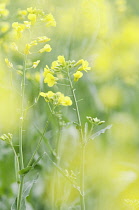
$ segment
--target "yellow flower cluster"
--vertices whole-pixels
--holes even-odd
[[[0,17],[7,17],[9,14],[9,12],[6,8],[6,4],[4,3],[0,3]]]
[[[51,40],[49,39],[51,38],[49,38],[45,36],[41,37],[38,37],[37,40],[35,40],[31,42],[28,44],[26,44],[24,52],[24,54],[27,54],[25,55],[31,54],[30,49],[32,46],[35,46],[39,44],[40,43],[46,42]],[[48,44],[46,44],[43,48],[38,51],[41,53],[46,52],[50,52],[52,49],[50,45]]]
[[[13,28],[16,32],[17,38],[21,38],[22,34],[23,30],[24,32],[25,26],[24,24],[17,23],[19,22],[14,22],[12,25]]]
[[[57,106],[58,105],[67,106],[71,106],[72,104],[72,99],[71,101],[70,97],[66,96],[60,92],[55,93],[51,91],[46,92],[48,93],[41,92],[40,94],[43,98],[44,96],[45,101],[47,102],[51,102],[55,105]]]
[[[85,71],[86,72],[92,69],[90,68],[92,67],[87,66],[89,65],[88,61],[82,59],[80,60],[76,63],[75,63],[74,67],[76,67],[80,65],[80,68],[79,66],[76,72],[76,73],[73,74],[74,78],[74,80],[75,82],[79,80],[83,75],[84,74],[80,71]]]
[[[49,69],[47,65],[46,64],[46,68],[44,68],[44,83],[47,83],[49,87],[55,86],[54,85],[58,82],[55,82],[59,79],[55,77],[54,76],[53,74],[55,74]]]
[[[71,60],[67,61],[66,62],[65,57],[60,55],[60,56],[57,57],[57,60],[52,62],[50,70],[49,68],[46,64],[46,67],[44,69],[44,82],[48,84],[48,86],[52,87],[52,86],[56,84],[56,81],[59,79],[56,77],[54,77],[54,73],[58,73],[56,74],[63,72],[65,74],[67,74],[67,70],[71,68],[73,68],[79,66],[76,72],[76,73],[73,74],[74,78],[74,80],[75,82],[79,80],[83,75],[84,74],[80,71],[86,71],[86,72],[91,69],[88,65],[89,65],[87,61],[82,59],[83,60],[79,60],[77,63],[74,61],[69,61]]]
[[[46,26],[56,26],[56,23],[54,18],[52,14],[50,14],[46,15],[43,11],[35,8],[29,7],[31,8],[27,8],[27,10],[20,10],[19,9],[18,14],[23,20],[27,15],[27,20],[26,20],[22,23],[14,22],[12,25],[12,26],[14,29],[16,33],[17,38],[21,38],[22,34],[22,32],[26,29],[28,29],[38,21],[36,20],[41,21],[46,23]],[[38,40],[38,42],[43,42],[43,39],[45,40],[44,36],[42,39],[42,40]],[[47,41],[49,41],[48,39]]]

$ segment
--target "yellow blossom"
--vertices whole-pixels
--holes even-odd
[[[22,32],[24,31],[25,27],[25,25],[23,24],[19,24],[18,22],[14,22],[12,25],[12,26],[15,30],[17,34],[17,38],[21,38]]]
[[[43,37],[38,37],[37,40],[40,44],[41,43],[45,42],[50,41],[50,38],[49,38],[45,36],[41,36]]]
[[[88,61],[84,60],[82,60],[82,67],[81,65],[78,69],[78,71],[82,71],[83,70],[87,72],[87,71],[91,69],[92,68],[87,65],[89,65]]]
[[[34,11],[32,7],[28,8],[27,7],[27,11],[30,13],[33,13]]]
[[[40,92],[40,96],[45,97],[46,97],[46,93],[42,92]]]
[[[58,56],[58,62],[64,66],[66,63],[64,56]]]
[[[9,58],[5,58],[5,62],[9,68],[13,68],[13,64],[7,59]]]
[[[83,63],[83,59],[80,60],[74,65],[75,67],[82,64]]]
[[[43,48],[38,51],[41,53],[46,52],[50,52],[52,49],[50,45],[48,44],[46,44]]]
[[[47,26],[56,26],[56,22],[52,14],[51,13],[47,15],[46,15],[43,20],[48,23],[45,25]]]
[[[44,68],[44,73],[43,74],[45,78],[49,72],[50,74],[51,72],[48,66],[46,64],[46,68]]]
[[[66,106],[71,106],[72,104],[72,99],[71,101],[70,97],[67,96],[63,98],[63,101],[61,101],[61,105]]]
[[[49,87],[51,87],[55,85],[57,80],[58,79],[51,74],[52,73],[47,73],[46,77],[44,79],[44,83],[47,83]]]
[[[36,21],[36,14],[30,14],[29,13],[28,18],[31,22],[31,24],[34,24]]]
[[[24,49],[24,54],[29,55],[27,54],[31,54],[30,50],[31,46],[30,44],[26,44],[25,51]]]
[[[62,105],[62,104],[64,100],[64,94],[60,93],[62,92],[57,92],[58,100],[58,104]]]
[[[74,75],[74,81],[78,81],[80,77],[81,78],[83,75],[83,73],[79,71],[78,71],[72,75]]]
[[[36,40],[32,41],[30,43],[31,46],[34,46],[38,44]]]
[[[51,65],[51,69],[55,69],[58,65],[58,61],[53,61]]]
[[[18,13],[18,15],[25,16],[27,15],[27,11],[25,10],[19,10]]]
[[[0,32],[4,33],[8,31],[10,27],[10,24],[7,22],[1,22],[0,25]]]
[[[35,61],[37,62],[33,62],[33,68],[36,68],[40,62],[40,60]]]
[[[9,11],[5,8],[6,6],[6,4],[4,3],[0,3],[0,17],[3,16],[3,17],[7,17],[9,15]]]

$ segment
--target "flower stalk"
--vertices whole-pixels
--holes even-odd
[[[78,104],[76,97],[75,90],[73,86],[72,81],[70,77],[69,69],[67,69],[68,74],[68,78],[70,86],[70,87],[72,94],[75,105],[75,109],[77,117],[79,128],[80,137],[81,147],[81,162],[80,177],[80,189],[81,187],[80,202],[81,210],[85,210],[85,206],[84,191],[84,170],[85,154],[85,144],[83,134],[82,125],[80,115]]]
[[[20,126],[20,130],[19,147],[19,157],[20,169],[21,171],[24,167],[24,163],[23,150],[23,131],[24,115],[24,107],[25,91],[25,87],[26,83],[25,85],[26,79],[26,64],[27,56],[26,54],[24,60],[23,77],[21,85],[21,109]],[[23,188],[24,180],[24,176],[22,175],[20,175],[20,179],[18,192],[17,203],[17,210],[20,210],[22,197]]]

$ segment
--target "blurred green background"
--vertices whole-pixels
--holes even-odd
[[[139,132],[139,107],[138,103],[139,99],[139,74],[139,2],[136,0],[70,0],[66,1],[62,0],[13,0],[1,1],[0,2],[0,120],[0,135],[8,132],[13,133],[15,145],[18,141],[18,132],[20,105],[20,98],[19,93],[20,89],[21,75],[13,73],[13,89],[11,85],[11,70],[6,67],[4,60],[7,56],[19,69],[23,62],[22,57],[16,52],[11,50],[11,44],[14,40],[12,34],[12,23],[16,21],[22,21],[22,17],[18,16],[18,10],[23,10],[29,7],[35,7],[43,10],[48,13],[52,13],[56,20],[56,27],[49,28],[45,28],[39,25],[35,28],[32,37],[43,36],[45,35],[51,38],[51,45],[53,50],[50,53],[30,56],[32,61],[41,60],[38,68],[30,71],[26,85],[26,106],[32,105],[41,90],[45,92],[51,89],[42,82],[40,75],[43,71],[43,68],[57,58],[58,55],[64,55],[66,59],[75,60],[84,59],[88,60],[92,70],[81,79],[76,85],[77,95],[78,99],[82,99],[79,104],[83,125],[86,121],[86,116],[96,117],[106,121],[106,125],[113,124],[112,129],[97,138],[88,144],[86,151],[85,174],[86,210],[118,210],[139,209],[139,144],[138,140]],[[40,137],[38,132],[36,126],[42,131],[49,117],[50,121],[46,136],[53,147],[55,147],[55,137],[57,133],[55,120],[51,118],[47,104],[40,98],[38,103],[27,111],[25,121],[24,144],[24,153],[25,163],[29,160],[31,154]],[[39,172],[40,176],[31,193],[27,200],[28,202],[28,210],[43,210],[52,209],[52,189],[54,168],[46,157],[39,162],[35,170]],[[0,210],[9,210],[12,202],[17,190],[15,181],[14,166],[14,158],[11,150],[4,142],[0,142]],[[61,141],[61,160],[60,164],[63,169],[67,169],[78,172],[79,167],[80,155],[78,151],[77,132],[76,127],[72,125],[63,129]],[[79,209],[79,196],[75,189],[61,176],[59,176],[59,187],[57,195],[57,199],[61,206],[61,210],[74,209]],[[76,117],[72,109],[74,107],[62,108],[66,121],[75,121]],[[22,39],[17,42],[21,50],[24,42],[28,38],[26,34],[25,40]],[[39,154],[43,153],[47,148],[44,142],[39,150]],[[4,3],[7,10],[3,16],[2,12]],[[68,90],[60,87],[63,92],[67,93]],[[55,87],[55,91],[59,91],[59,87]]]

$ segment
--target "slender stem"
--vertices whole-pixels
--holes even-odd
[[[70,86],[73,97],[75,105],[77,118],[78,122],[80,135],[81,147],[81,168],[80,175],[81,173],[80,178],[80,186],[81,190],[80,199],[81,210],[85,210],[85,206],[84,191],[84,170],[85,154],[85,144],[84,140],[82,127],[80,115],[78,104],[75,93],[75,88],[74,90],[73,86],[70,76],[69,69],[67,69],[69,82],[70,84]]]
[[[19,152],[20,158],[19,156],[20,160],[19,158],[20,164],[20,170],[24,168],[24,164],[23,149],[23,130],[24,114],[24,104],[25,94],[25,90],[26,74],[26,61],[27,57],[26,54],[24,60],[23,77],[21,85],[21,109],[20,126],[20,130],[19,147]],[[23,186],[24,182],[24,177],[22,176],[20,176],[20,180],[18,192],[17,203],[17,210],[20,210],[22,197]]]
[[[21,176],[20,180],[19,189],[17,203],[17,210],[20,210],[22,198],[23,187],[24,181],[24,176]]]
[[[18,173],[20,169],[19,162],[19,160],[17,154],[15,150],[12,142],[10,143],[12,144],[10,144],[14,153],[15,161],[15,168],[16,180],[18,184],[20,182],[20,178]]]
[[[25,76],[26,68],[26,54],[25,56],[24,64],[23,75],[23,79],[21,85],[21,99],[22,97],[21,102],[21,114],[20,121],[21,119],[20,129],[20,133],[19,146],[20,162],[20,169],[23,169],[24,168],[23,153],[23,129],[24,113],[24,104],[25,92],[25,88],[26,74]]]

